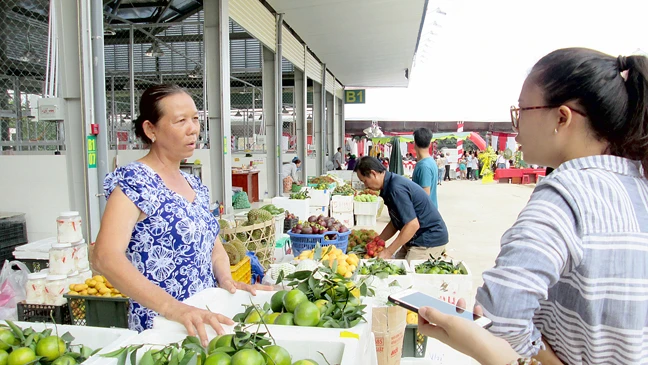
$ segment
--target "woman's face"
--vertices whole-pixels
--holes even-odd
[[[193,100],[187,93],[179,93],[163,98],[159,103],[162,116],[156,125],[149,122],[145,122],[145,129],[149,138],[155,137],[154,147],[159,148],[168,153],[181,160],[192,156],[195,149],[200,130],[200,126],[197,109]]]
[[[554,130],[557,126],[557,109],[535,109],[520,111],[518,127],[518,134],[515,139],[519,143],[524,154],[524,162],[546,166],[551,166],[552,156],[556,151],[555,146],[553,146],[554,136]],[[546,104],[541,88],[534,83],[530,76],[525,81],[520,94],[519,101],[519,107],[523,108],[545,106]]]

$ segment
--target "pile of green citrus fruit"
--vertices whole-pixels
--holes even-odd
[[[315,360],[303,359],[292,362],[292,357],[286,349],[277,345],[263,333],[257,333],[248,332],[242,325],[235,327],[234,334],[221,335],[211,340],[207,349],[201,346],[198,338],[191,336],[186,337],[182,343],[174,343],[162,348],[152,348],[145,352],[137,364],[133,362],[143,345],[132,345],[101,356],[112,358],[117,358],[119,363],[125,364],[126,359],[131,358],[131,365],[160,365],[187,364],[210,365],[320,365]]]
[[[75,339],[68,332],[60,337],[53,333],[53,329],[47,329],[41,332],[37,332],[31,328],[22,329],[10,321],[6,321],[7,326],[0,326],[0,365],[21,365],[47,363],[53,365],[74,365],[84,361],[95,353],[92,349],[81,345],[73,345],[69,344]]]
[[[365,283],[358,287],[351,281],[337,272],[337,261],[333,261],[333,267],[321,267],[313,271],[298,271],[286,277],[293,290],[282,290],[275,293],[272,297],[270,303],[266,303],[262,306],[247,306],[246,310],[232,318],[236,321],[248,324],[258,323],[280,325],[290,325],[335,328],[352,328],[362,321],[366,306],[361,304],[360,295],[366,295],[367,289]],[[321,251],[315,254],[320,256]]]

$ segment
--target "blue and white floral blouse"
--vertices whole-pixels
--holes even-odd
[[[167,187],[159,175],[144,163],[134,162],[109,173],[103,183],[107,199],[118,185],[123,192],[147,217],[135,225],[126,253],[129,260],[147,279],[165,290],[177,300],[182,301],[203,290],[217,286],[211,259],[214,244],[220,228],[216,219],[209,211],[209,192],[197,177],[181,172],[196,193],[194,201],[190,202],[185,198]],[[151,327],[157,313],[131,300],[129,315],[129,328],[140,332]]]

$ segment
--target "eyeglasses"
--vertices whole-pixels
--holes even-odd
[[[526,107],[522,107],[510,106],[510,113],[512,125],[514,130],[518,131],[520,116],[520,111],[530,110],[551,109],[560,107],[558,106],[544,106]],[[572,112],[582,115],[583,117],[587,117],[585,113],[574,108],[567,106]]]

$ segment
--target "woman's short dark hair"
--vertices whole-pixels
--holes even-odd
[[[371,175],[371,171],[375,171],[379,173],[385,172],[387,170],[378,159],[370,156],[363,156],[359,161],[355,168],[354,167],[354,172],[360,172],[361,175],[366,177]]]
[[[151,144],[151,141],[144,131],[143,123],[148,120],[155,126],[162,116],[162,111],[160,107],[160,101],[169,96],[181,93],[187,93],[186,90],[176,85],[170,84],[162,84],[153,86],[145,90],[140,99],[139,107],[139,116],[134,121],[134,129],[135,135],[141,139],[145,144]]]
[[[418,148],[429,148],[433,135],[431,131],[427,128],[418,128],[413,133],[415,144]]]
[[[614,57],[594,50],[583,48],[566,48],[551,52],[536,63],[531,72],[530,77],[543,91],[547,104],[551,106],[559,106],[571,101],[583,109],[597,138],[609,142],[609,147],[606,153],[642,162],[645,176],[648,176],[648,58],[643,56]]]
[[[296,165],[301,163],[302,161],[300,159],[297,159],[293,160],[293,163],[296,164]]]

